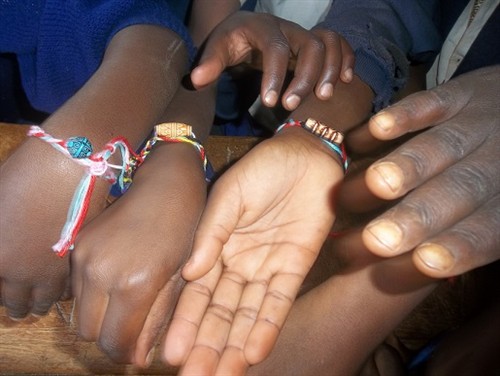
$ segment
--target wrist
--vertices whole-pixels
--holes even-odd
[[[327,149],[329,153],[334,155],[336,159],[341,165],[345,173],[349,165],[349,161],[343,142],[344,137],[343,133],[327,126],[311,118],[309,118],[304,121],[296,121],[291,118],[277,128],[276,133],[277,134],[287,130],[295,128],[302,129],[302,132],[296,132],[295,134],[301,137],[305,137],[311,141],[316,148]]]

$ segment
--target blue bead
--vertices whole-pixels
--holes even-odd
[[[73,158],[81,159],[89,157],[92,154],[93,150],[91,143],[88,138],[84,137],[70,137],[66,142],[66,146],[68,151]]]

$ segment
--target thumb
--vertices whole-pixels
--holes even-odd
[[[234,230],[240,218],[240,195],[230,195],[228,191],[216,183],[208,199],[206,207],[194,236],[193,250],[191,256],[183,269],[182,274],[183,278],[189,281],[193,281],[202,277],[214,267],[221,254],[224,244],[226,244]],[[233,196],[237,197],[235,200],[229,198]]]
[[[195,88],[199,89],[215,82],[216,82],[222,73],[228,66],[232,65],[231,57],[226,46],[227,42],[224,38],[215,36],[211,39],[210,39],[204,47],[201,56],[197,65],[191,72],[191,80]]]

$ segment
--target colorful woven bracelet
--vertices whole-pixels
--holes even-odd
[[[64,140],[55,138],[48,134],[41,128],[37,126],[31,126],[27,136],[36,137],[48,143],[57,150],[85,168],[85,174],[74,193],[67,216],[66,222],[61,232],[60,239],[52,248],[58,256],[64,257],[68,251],[74,248],[74,242],[87,214],[91,196],[98,176],[112,184],[118,183],[122,192],[126,191],[132,182],[133,175],[137,168],[142,164],[156,142],[160,140],[167,142],[188,142],[197,148],[203,161],[203,165],[206,172],[207,160],[203,146],[196,140],[190,126],[177,123],[166,123],[155,126],[154,134],[139,154],[135,153],[126,139],[122,137],[113,138],[104,147],[102,151],[94,153],[90,141],[85,137],[74,137]],[[121,154],[122,165],[109,164],[108,160],[118,149]],[[112,170],[120,170],[118,175]]]
[[[343,142],[344,136],[342,132],[333,129],[313,119],[310,118],[305,121],[297,121],[290,119],[278,127],[274,133],[278,133],[284,129],[292,127],[300,127],[317,136],[333,151],[338,154],[341,160],[344,172],[346,172],[349,164],[349,160]]]

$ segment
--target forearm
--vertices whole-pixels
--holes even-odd
[[[175,95],[165,112],[161,118],[161,122],[178,122],[187,124],[192,126],[197,139],[203,143],[209,135],[213,122],[215,111],[216,89],[215,85],[211,85],[202,89],[196,90],[187,89],[181,84]]]
[[[300,106],[296,110],[292,112],[291,117],[296,120],[304,120],[308,118],[313,118],[338,131],[346,132],[351,129],[367,120],[372,114],[372,102],[374,95],[369,86],[361,80],[358,76],[354,76],[353,81],[347,84],[340,81],[338,82],[332,97],[327,100],[319,100],[316,96],[310,95],[304,99]]]
[[[77,135],[83,135],[89,138],[98,149],[112,138],[121,135],[127,138],[133,147],[137,147],[147,135],[163,113],[179,84],[182,75],[187,67],[188,56],[181,38],[174,33],[162,27],[145,25],[130,26],[117,33],[108,46],[101,66],[82,88],[43,124],[45,130],[61,138]]]
[[[296,301],[281,333],[277,344],[267,361],[250,369],[249,375],[259,375],[272,374],[278,369],[280,373],[341,375],[356,374],[371,351],[389,335],[394,329],[435,287],[434,281],[425,277],[412,268],[410,259],[403,263],[393,260],[385,260],[365,268],[351,268],[343,271],[301,297]]]

